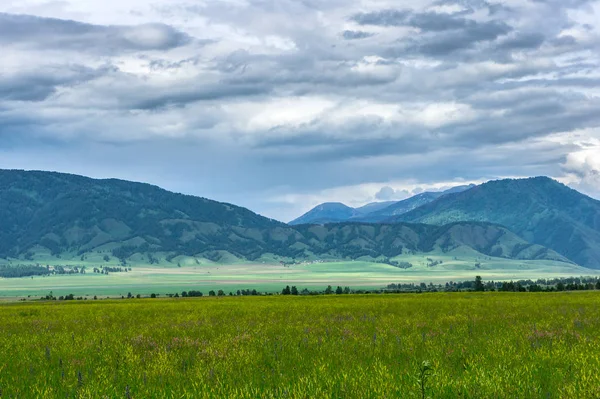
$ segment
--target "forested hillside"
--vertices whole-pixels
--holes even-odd
[[[489,182],[460,193],[448,195],[405,214],[387,220],[386,222],[409,222],[442,225],[459,221],[484,221],[503,225],[527,241],[547,247],[583,266],[600,268],[600,202],[547,177],[524,179],[510,179]]]
[[[485,255],[519,259],[538,259],[567,260],[555,252],[521,239],[503,227],[486,223],[456,223],[441,227],[400,223],[391,225],[346,223],[321,226],[303,225],[294,227],[263,217],[243,208],[202,198],[172,193],[151,185],[117,180],[96,180],[78,176],[44,172],[0,171],[0,258],[27,260],[43,254],[51,258],[100,256],[104,259],[116,259],[125,263],[133,258],[150,263],[164,260],[169,261],[179,256],[190,256],[219,261],[233,257],[244,260],[257,260],[263,256],[274,255],[291,259],[346,259],[392,257],[405,253],[448,252],[461,247],[471,249]]]

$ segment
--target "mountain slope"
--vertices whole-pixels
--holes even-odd
[[[510,179],[489,182],[460,193],[447,195],[407,213],[387,220],[389,222],[403,222],[424,223],[442,225],[459,221],[485,221],[503,225],[527,241],[547,247],[583,266],[600,269],[600,202],[569,188],[558,182],[546,177],[524,179]]]
[[[405,213],[425,204],[431,202],[445,194],[460,192],[468,189],[474,187],[474,185],[467,186],[457,186],[445,191],[435,192],[425,192],[401,201],[390,201],[370,203],[358,208],[353,208],[340,203],[324,203],[317,206],[298,218],[290,222],[289,225],[312,224],[320,224],[344,222],[348,221],[369,223],[380,222],[391,217]]]
[[[204,252],[235,241],[235,230],[247,228],[262,229],[273,229],[286,226],[276,221],[262,217],[244,208],[196,197],[172,193],[151,185],[117,180],[97,180],[74,175],[46,172],[0,171],[0,257],[15,256],[26,252],[36,245],[44,246],[54,255],[69,251],[84,252],[110,244],[117,247],[142,247],[147,250],[169,249],[186,252]],[[184,234],[193,225],[195,235],[191,236]]]
[[[341,203],[323,203],[310,210],[310,211],[289,223],[290,225],[309,224],[321,224],[342,221],[344,221],[360,214],[357,210]]]
[[[383,202],[377,202],[369,203],[360,207],[356,208],[355,209],[360,213],[358,214],[364,215],[384,209],[393,204],[397,202],[395,201],[385,201]]]
[[[384,208],[359,217],[356,220],[360,222],[367,222],[372,223],[381,222],[391,217],[403,214],[433,201],[443,195],[441,192],[425,192],[392,204]]]
[[[321,254],[352,254],[352,258],[363,256],[370,256],[374,258],[381,256],[392,257],[408,253],[428,253],[434,251],[438,253],[448,253],[461,248],[469,248],[483,255],[515,259],[554,260],[568,262],[567,259],[553,251],[538,245],[528,243],[504,227],[488,223],[460,222],[442,226],[415,224],[369,224],[347,223],[328,224],[324,226],[308,225],[297,226],[296,230],[311,244],[311,251]]]
[[[444,195],[458,193],[469,189],[475,187],[475,185],[465,185],[463,186],[459,186],[440,192],[425,192],[401,201],[393,203],[389,206],[357,218],[356,221],[374,223],[381,222],[392,217],[401,215],[411,211],[419,207],[434,201]]]
[[[387,201],[385,202],[373,202],[357,208],[353,208],[339,202],[333,203],[325,203],[318,205],[300,217],[289,222],[289,225],[312,224],[321,224],[342,222],[362,217],[364,215],[381,210],[395,203],[395,201]]]
[[[0,257],[33,262],[51,259],[83,259],[102,262],[105,257],[111,261],[149,263],[172,260],[180,256],[193,257],[225,262],[232,259],[255,260],[273,255],[290,259],[354,259],[365,256],[373,258],[398,256],[406,253],[449,252],[462,247],[485,255],[515,259],[567,260],[556,253],[538,245],[532,245],[500,226],[483,223],[458,223],[443,227],[418,224],[397,223],[393,225],[346,223],[323,225],[303,225],[293,227],[255,214],[249,210],[232,205],[170,192],[151,185],[117,180],[98,180],[72,175],[44,172],[0,171]]]

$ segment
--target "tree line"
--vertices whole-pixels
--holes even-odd
[[[379,294],[400,293],[447,292],[528,292],[552,292],[594,290],[600,290],[600,277],[575,277],[531,280],[505,281],[501,282],[489,281],[484,281],[481,276],[476,276],[475,280],[458,282],[451,281],[443,284],[423,283],[394,283],[379,289],[352,289],[347,286],[338,286],[334,289],[330,284],[324,290],[310,290],[306,288],[300,290],[295,286],[286,286],[279,292],[261,292],[254,289],[240,289],[226,293],[223,289],[209,291],[207,296],[212,297],[239,296],[265,296],[282,295],[286,296],[315,295]],[[202,291],[190,290],[179,293],[168,293],[163,296],[170,298],[181,298],[201,297],[205,296]],[[87,300],[87,298],[79,297],[75,298],[73,294],[57,297],[51,293],[39,299],[44,300]],[[141,294],[134,295],[130,292],[126,297],[121,295],[122,299],[142,298]],[[159,298],[162,294],[152,293],[144,298]],[[99,299],[95,295],[94,300]]]

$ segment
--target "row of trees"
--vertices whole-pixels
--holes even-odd
[[[94,273],[104,274],[108,275],[110,273],[118,273],[131,271],[133,269],[130,267],[118,267],[102,266],[99,268],[94,267],[93,270]]]
[[[330,284],[323,290],[312,290],[304,289],[300,291],[296,286],[287,286],[281,290],[281,295],[324,295],[400,293],[437,292],[477,291],[481,292],[488,291],[515,292],[547,292],[589,290],[600,290],[600,277],[563,278],[513,281],[506,282],[483,281],[482,276],[476,276],[475,280],[459,282],[448,282],[444,284],[423,283],[417,284],[411,283],[389,284],[385,289],[367,290],[353,290],[349,287],[338,286],[334,289]],[[273,295],[273,293],[262,293],[254,289],[245,289],[227,293],[221,289],[216,291],[210,289],[208,296],[213,297],[236,296],[252,296]],[[167,297],[174,298],[203,297],[204,293],[195,289],[173,294],[166,294]],[[79,300],[88,299],[80,297],[76,298],[71,294],[57,298],[51,293],[41,298],[43,300]],[[127,299],[142,298],[140,294],[134,295],[128,292]],[[160,294],[152,293],[149,298],[159,298]]]
[[[0,267],[0,278],[16,278],[38,276],[49,275],[50,271],[45,267],[28,265],[24,265],[10,266],[4,265]]]
[[[418,284],[409,283],[389,284],[384,291],[389,292],[436,292],[477,291],[481,292],[488,291],[513,292],[545,292],[587,290],[600,290],[600,278],[596,277],[564,278],[543,279],[533,280],[529,279],[525,280],[496,282],[494,281],[483,281],[482,276],[476,276],[475,280],[470,281],[456,282],[451,281],[444,284],[422,283]]]

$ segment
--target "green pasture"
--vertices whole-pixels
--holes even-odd
[[[279,292],[285,285],[296,285],[299,289],[322,290],[328,285],[348,286],[354,289],[383,287],[391,283],[410,283],[431,282],[435,284],[451,281],[473,280],[479,274],[486,280],[511,280],[596,275],[596,271],[561,262],[543,261],[517,261],[498,258],[432,255],[404,256],[395,259],[411,262],[414,266],[409,269],[402,269],[386,264],[362,261],[327,262],[284,266],[280,264],[250,263],[219,264],[212,262],[203,263],[190,261],[179,267],[171,263],[155,265],[134,264],[128,273],[92,274],[95,263],[73,261],[61,263],[57,261],[51,263],[72,266],[86,265],[87,274],[40,276],[22,278],[0,279],[0,297],[9,298],[46,296],[51,290],[56,296],[71,294],[78,296],[127,296],[128,293],[146,295],[153,293],[162,294],[193,290],[207,291],[223,289],[226,293],[240,289],[255,289],[261,292]],[[428,258],[442,263],[432,267],[427,266]]]
[[[3,397],[12,398],[358,398],[600,398],[599,372],[600,356],[600,292],[576,292],[572,293],[448,293],[306,296],[232,297],[12,303],[0,305],[0,389]]]

